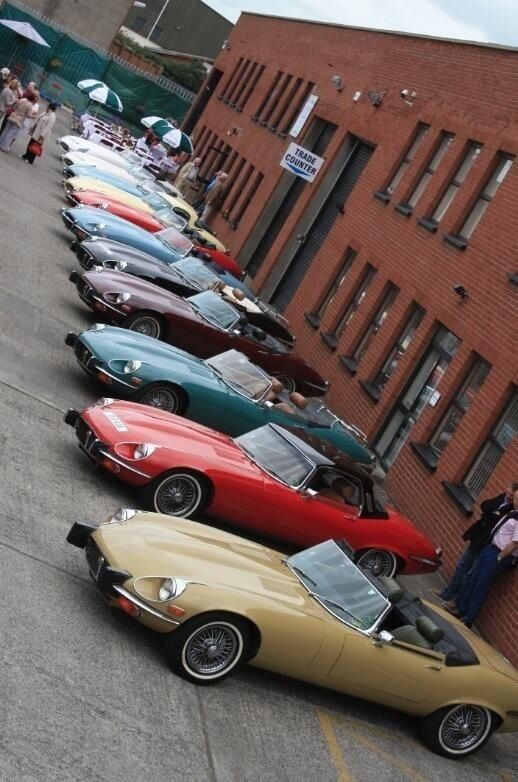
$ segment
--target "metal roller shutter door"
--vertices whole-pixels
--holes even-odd
[[[306,239],[294,256],[290,265],[271,298],[272,302],[278,310],[283,311],[296,294],[298,287],[331,230],[336,220],[341,213],[336,205],[346,202],[369,160],[374,150],[370,145],[358,142],[344,169],[306,235]]]

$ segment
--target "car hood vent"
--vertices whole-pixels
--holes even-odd
[[[259,580],[264,589],[277,594],[293,597],[300,597],[299,593],[295,587],[288,583],[271,579],[260,577]]]

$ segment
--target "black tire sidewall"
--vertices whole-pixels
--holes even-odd
[[[185,396],[182,390],[166,382],[158,382],[150,384],[139,391],[135,398],[136,398],[139,403],[146,404],[144,397],[149,393],[160,389],[168,392],[175,396],[177,400],[177,409],[174,411],[164,411],[177,415],[182,415],[186,408]],[[154,406],[150,406],[156,409],[164,410],[162,408],[157,408]]]
[[[208,503],[209,495],[209,490],[203,477],[188,469],[177,468],[163,473],[148,484],[141,490],[142,497],[145,504],[155,512],[164,513],[155,506],[155,496],[158,489],[167,479],[172,478],[178,475],[184,475],[188,476],[197,482],[200,488],[200,498],[198,504],[191,510],[187,516],[174,516],[170,514],[163,515],[169,515],[173,518],[191,518],[193,514],[202,512]]]
[[[392,552],[376,547],[367,549],[360,551],[355,558],[355,562],[360,568],[360,562],[363,556],[371,552],[378,551],[382,551],[392,556],[394,560],[395,566],[392,573],[387,576],[389,577],[393,577],[397,576],[399,568],[398,567],[398,560],[396,556]],[[380,575],[386,576],[386,574],[382,574]]]
[[[246,620],[230,613],[222,612],[211,612],[195,617],[167,635],[165,639],[165,653],[168,664],[175,673],[189,682],[202,686],[208,686],[218,683],[226,678],[244,664],[248,656],[247,652],[251,648],[252,636]],[[184,663],[184,649],[193,633],[209,623],[223,623],[231,626],[241,639],[241,649],[229,668],[212,677],[203,677],[194,675]]]
[[[165,333],[165,329],[161,317],[153,312],[142,310],[138,310],[125,318],[121,325],[128,330],[133,330],[131,327],[133,323],[140,319],[147,318],[155,320],[159,327],[159,332],[155,339],[162,339]],[[139,331],[134,333],[140,333]]]
[[[491,737],[496,727],[494,715],[488,709],[484,709],[489,712],[489,727],[483,740],[474,747],[463,752],[453,752],[444,747],[440,739],[440,729],[445,716],[453,709],[462,704],[448,706],[438,710],[421,720],[420,730],[422,739],[426,746],[435,753],[451,760],[456,760],[465,758],[478,751],[484,746]]]

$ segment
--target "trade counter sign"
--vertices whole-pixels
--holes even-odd
[[[291,142],[280,163],[281,167],[285,168],[308,182],[313,182],[324,162],[324,158],[319,157],[303,147]]]

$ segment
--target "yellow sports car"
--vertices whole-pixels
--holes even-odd
[[[173,670],[188,680],[202,685],[217,682],[245,663],[393,707],[420,718],[423,741],[436,753],[451,758],[465,757],[481,748],[494,731],[518,731],[518,671],[489,645],[449,615],[405,592],[394,579],[380,578],[355,566],[350,548],[342,541],[328,541],[288,557],[264,546],[189,520],[121,508],[98,528],[75,522],[68,535],[67,542],[84,549],[92,578],[108,602],[164,636],[167,659]],[[154,446],[136,444],[135,469],[139,466],[137,451]]]
[[[92,191],[103,194],[122,203],[149,214],[155,212],[162,208],[169,207],[186,220],[189,228],[195,231],[202,241],[210,243],[220,252],[227,253],[227,248],[212,233],[198,226],[199,217],[194,208],[181,198],[175,197],[164,192],[151,192],[142,191],[142,196],[138,196],[95,178],[82,176],[76,176],[63,180],[63,186],[66,193],[81,190]]]

